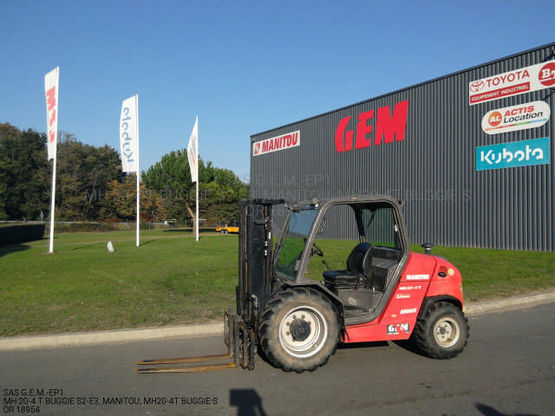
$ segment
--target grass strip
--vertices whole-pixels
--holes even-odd
[[[143,231],[141,247],[135,248],[134,231],[116,231],[103,233],[76,233],[60,234],[56,237],[54,254],[47,254],[47,240],[0,247],[0,336],[126,328],[220,321],[225,308],[234,307],[237,278],[237,236],[206,233],[196,242],[190,232]],[[433,253],[447,258],[461,270],[464,280],[465,299],[471,301],[502,297],[555,288],[555,253],[435,247]],[[331,267],[343,268],[347,255],[332,242],[318,242],[330,260]],[[108,240],[112,241],[116,249],[116,253],[109,253],[105,247]],[[423,252],[419,246],[413,246],[414,251]]]

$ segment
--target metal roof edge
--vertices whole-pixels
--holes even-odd
[[[555,48],[555,41],[547,44],[516,53],[500,58],[496,59],[445,75],[415,84],[387,93],[383,94],[367,99],[351,104],[300,120],[276,127],[257,133],[250,135],[251,143],[252,143],[254,137],[271,132],[275,130],[301,123],[307,121],[333,113],[355,106],[395,94],[427,84],[454,76],[477,69],[484,66],[493,64],[525,54],[546,48],[553,47]]]

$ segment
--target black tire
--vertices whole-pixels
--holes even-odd
[[[340,327],[339,317],[335,306],[321,293],[313,289],[303,287],[301,288],[291,288],[278,293],[267,305],[259,321],[258,329],[261,352],[273,365],[286,371],[295,371],[299,373],[305,371],[313,371],[327,362],[330,356],[335,353],[338,343]]]
[[[436,302],[429,307],[422,318],[417,321],[415,328],[411,336],[411,340],[421,353],[429,357],[439,359],[447,359],[452,358],[461,353],[468,341],[469,333],[469,329],[468,322],[461,309],[455,305],[447,302]]]

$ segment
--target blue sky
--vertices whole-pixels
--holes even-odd
[[[199,116],[200,156],[218,166],[230,169],[248,182],[250,135],[469,67],[555,41],[555,2],[537,1],[318,1],[66,1],[0,0],[0,55],[0,122],[8,122],[24,129],[45,130],[44,73],[60,65],[59,128],[92,145],[109,145],[119,149],[119,116],[122,100],[138,92],[140,99],[141,167],[145,169],[170,151],[186,147],[195,116]]]

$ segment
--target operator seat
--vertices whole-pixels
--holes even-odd
[[[370,259],[369,258],[371,250],[371,244],[367,242],[361,242],[351,252],[347,260],[347,270],[331,270],[323,272],[324,283],[331,288],[336,289],[358,288],[367,278],[364,272],[364,265],[370,265]]]

